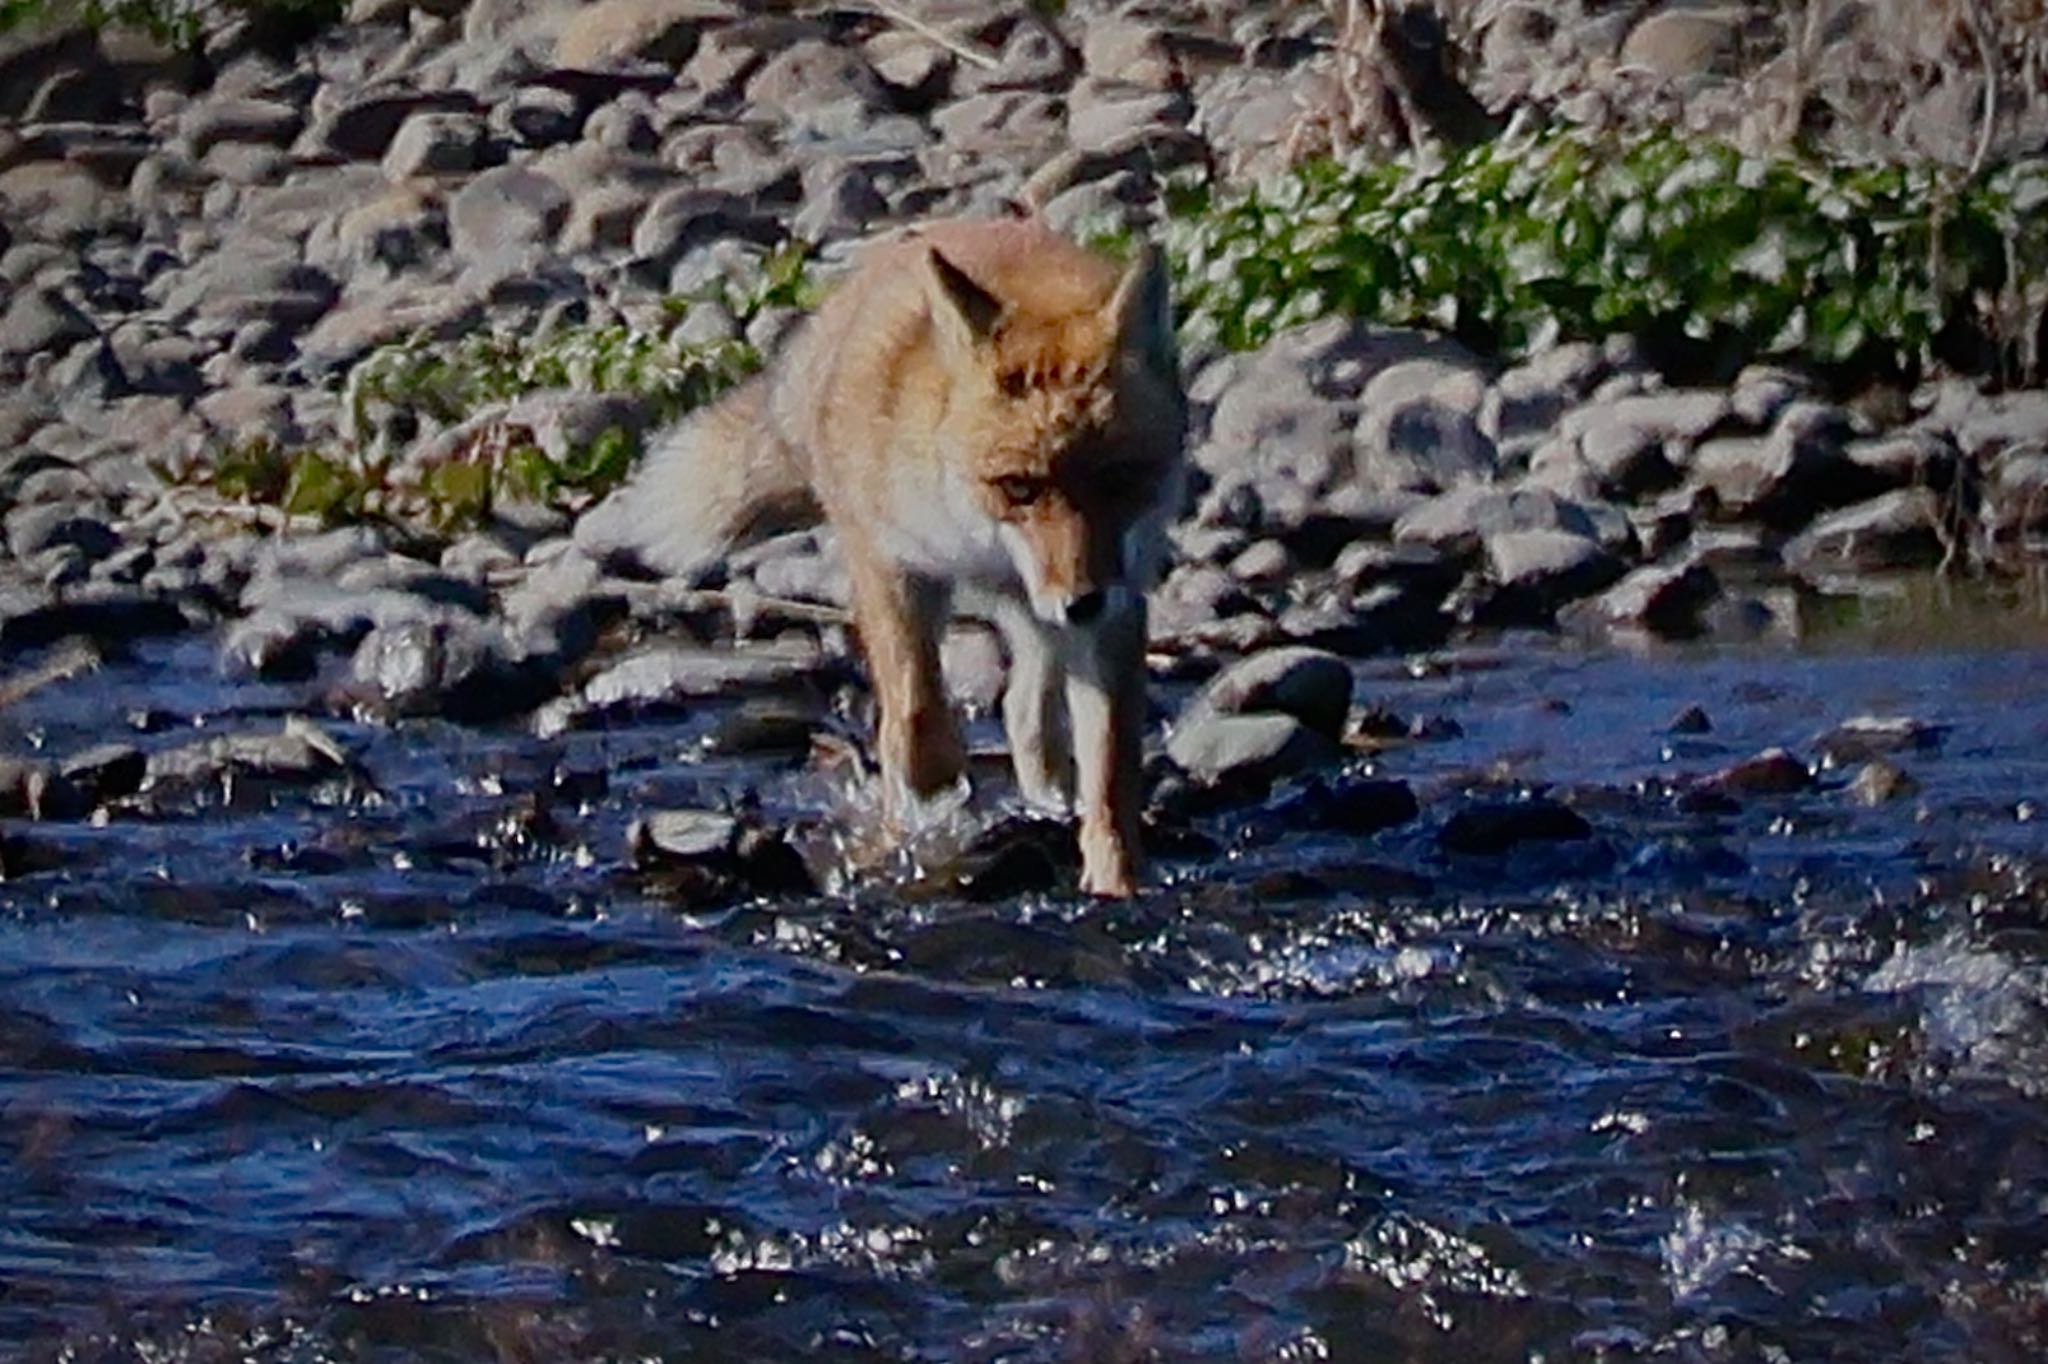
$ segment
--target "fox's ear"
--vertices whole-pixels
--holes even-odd
[[[1147,242],[1120,281],[1108,306],[1120,348],[1141,355],[1158,370],[1169,373],[1177,368],[1177,362],[1169,282],[1164,259],[1156,247]]]
[[[949,344],[964,351],[972,349],[991,335],[1003,311],[1003,304],[935,249],[928,251],[929,269],[927,284],[928,305],[934,325]]]

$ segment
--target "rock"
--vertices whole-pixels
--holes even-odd
[[[57,769],[60,776],[80,793],[88,810],[131,795],[141,788],[146,775],[147,759],[140,750],[122,743],[105,743],[85,749],[64,760]]]
[[[1171,40],[1166,29],[1144,19],[1112,14],[1092,16],[1083,32],[1081,58],[1088,75],[1155,90],[1168,90],[1176,84],[1178,63],[1171,49]]]
[[[767,827],[754,817],[712,810],[666,810],[643,815],[628,829],[627,845],[635,868],[648,878],[650,889],[674,902],[700,907],[751,895],[815,895],[817,888],[806,864],[782,833]]]
[[[707,27],[736,19],[739,11],[723,0],[599,0],[595,3],[566,7],[569,12],[557,33],[553,51],[554,62],[565,68],[595,70],[636,62],[651,62],[675,68],[689,61]]]
[[[1882,759],[1877,759],[1863,765],[1852,780],[1849,789],[1852,798],[1859,804],[1874,807],[1917,794],[1920,784],[1902,769]]]
[[[224,144],[251,144],[279,148],[289,145],[305,123],[303,113],[292,104],[270,99],[215,96],[192,103],[179,118],[178,140],[182,153],[195,159],[204,158],[211,149]]]
[[[1600,531],[1586,508],[1546,490],[1529,488],[1515,490],[1486,486],[1467,486],[1443,493],[1402,514],[1392,530],[1396,544],[1429,546],[1445,554],[1467,556],[1481,552],[1488,537],[1514,531],[1560,531],[1598,541]]]
[[[961,68],[956,77],[956,87],[965,95],[989,91],[1053,91],[1065,88],[1076,66],[1075,56],[1052,25],[1034,16],[1021,18],[1009,31],[992,70],[976,65]]]
[[[665,272],[694,247],[737,236],[765,243],[771,241],[778,231],[772,219],[757,218],[748,199],[721,190],[684,186],[654,196],[633,232],[630,245],[635,257]]]
[[[1843,574],[1864,574],[1932,567],[1942,563],[1950,551],[1941,502],[1935,493],[1925,487],[1903,489],[1821,517],[1784,546],[1785,564],[1811,580]]]
[[[1599,591],[1623,575],[1626,566],[1590,536],[1555,529],[1509,530],[1487,535],[1483,548],[1489,575],[1498,590],[1490,611],[1519,617],[1531,613],[1541,620],[1562,603]]]
[[[750,107],[775,109],[784,119],[831,106],[850,106],[857,111],[878,110],[886,104],[880,84],[857,50],[827,41],[806,38],[775,51],[747,83],[745,99]]]
[[[1812,775],[1806,765],[1784,748],[1772,747],[1752,757],[1738,762],[1711,777],[1711,786],[1729,796],[1756,796],[1794,794],[1808,790],[1813,784]]]
[[[1790,406],[1771,435],[1761,438],[1735,437],[1707,441],[1695,452],[1690,473],[1691,486],[1712,496],[1712,505],[1723,519],[1753,520],[1780,530],[1803,525],[1819,511],[1848,505],[1885,490],[1868,473],[1849,462],[1842,452],[1851,427],[1840,409],[1799,401]]]
[[[351,677],[359,694],[381,715],[448,713],[455,719],[471,718],[478,697],[453,697],[495,661],[487,628],[481,620],[445,615],[429,620],[409,620],[370,629],[351,658]],[[533,706],[509,702],[492,708],[500,715],[516,714]],[[505,700],[501,679],[491,679],[500,683],[498,700]]]
[[[340,275],[377,268],[392,273],[418,268],[447,251],[449,236],[446,205],[437,187],[418,185],[395,185],[382,193],[345,206],[311,230],[306,247],[306,262]]]
[[[1902,752],[1931,750],[1939,747],[1948,733],[1947,728],[1907,716],[1883,716],[1865,715],[1852,718],[1816,739],[1815,746],[1825,767],[1844,767],[1854,763]]]
[[[576,140],[580,135],[588,112],[572,92],[551,85],[535,84],[520,87],[507,99],[493,106],[490,115],[490,130],[494,134],[527,149],[540,149]]]
[[[1610,629],[1640,629],[1665,638],[1690,638],[1703,632],[1703,613],[1720,597],[1720,583],[1712,568],[1700,559],[1690,557],[1676,563],[1648,565],[1627,574],[1600,596],[1565,609],[1560,620],[1568,627],[1595,626]]]
[[[262,806],[277,790],[315,785],[328,780],[361,778],[358,770],[338,743],[312,722],[293,716],[277,734],[246,733],[212,737],[150,754],[140,792],[156,799],[213,799],[239,807]]]
[[[1667,733],[1678,735],[1698,735],[1712,732],[1712,723],[1706,711],[1696,704],[1688,706],[1677,714],[1667,727]]]
[[[1587,840],[1594,831],[1584,817],[1564,804],[1551,798],[1535,797],[1522,800],[1473,803],[1455,812],[1439,831],[1437,841],[1443,851],[1466,856],[1500,856],[1523,844]]]
[[[21,291],[0,315],[0,366],[41,354],[56,353],[97,334],[94,326],[70,301],[52,289],[34,288]]]
[[[370,161],[383,159],[403,125],[416,114],[435,113],[474,115],[482,111],[474,95],[460,91],[378,91],[342,98],[313,122],[301,145],[344,160]]]
[[[1549,431],[1611,371],[1602,349],[1588,341],[1558,344],[1501,373],[1481,406],[1480,423],[1482,431],[1496,442]]]
[[[1622,66],[1641,69],[1664,80],[1678,82],[1705,76],[1732,74],[1740,33],[1730,12],[1673,7],[1648,15],[1629,34],[1619,55]]]
[[[73,637],[89,640],[110,649],[125,648],[141,638],[181,633],[195,624],[176,603],[137,588],[118,583],[95,583],[68,589],[60,597],[42,592],[0,602],[0,650],[37,648]]]
[[[667,643],[639,648],[590,679],[573,705],[545,709],[535,723],[544,735],[611,716],[654,712],[682,707],[695,700],[800,686],[823,677],[829,665],[816,649],[758,645],[723,650]]]
[[[1177,721],[1168,739],[1167,753],[1180,768],[1206,783],[1255,783],[1289,776],[1334,762],[1339,753],[1333,741],[1287,713],[1230,714],[1204,708],[1187,714]]]
[[[1347,776],[1311,779],[1302,789],[1265,813],[1275,833],[1314,829],[1362,837],[1412,822],[1420,813],[1420,806],[1411,786],[1406,781]]]
[[[394,180],[475,170],[484,152],[485,127],[482,118],[470,113],[430,112],[412,115],[401,127],[382,158],[381,167],[387,177]]]
[[[1358,476],[1368,487],[1439,492],[1467,483],[1490,481],[1498,470],[1499,454],[1492,439],[1482,431],[1478,418],[1486,390],[1485,376],[1476,369],[1435,360],[1412,360],[1391,364],[1367,381],[1360,398],[1361,413],[1355,433]]]
[[[457,256],[467,262],[515,261],[552,243],[567,219],[571,203],[567,192],[554,180],[521,167],[509,165],[482,172],[469,180],[448,202],[448,221],[451,246]]]
[[[1336,655],[1312,648],[1292,647],[1264,651],[1235,663],[1212,680],[1189,708],[1225,715],[1279,713],[1292,716],[1317,734],[1332,741],[1341,738],[1349,711],[1353,682],[1350,666]]]
[[[105,558],[120,546],[120,536],[105,519],[70,503],[52,502],[19,506],[5,517],[6,541],[11,554],[24,560],[61,544],[76,547],[90,561]]]
[[[1733,412],[1727,394],[1717,390],[1686,390],[1627,396],[1574,410],[1563,422],[1562,434],[1577,442],[1578,453],[1606,495],[1637,498],[1675,485],[1689,461],[1693,447],[1729,419]]]

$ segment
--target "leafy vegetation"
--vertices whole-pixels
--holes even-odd
[[[647,419],[658,427],[714,399],[760,367],[764,357],[743,338],[691,343],[680,331],[696,303],[722,304],[742,331],[772,309],[810,307],[818,296],[807,247],[793,242],[766,256],[744,280],[665,300],[660,323],[645,328],[617,324],[564,327],[546,333],[480,332],[448,343],[418,337],[379,348],[354,367],[344,388],[355,440],[336,449],[287,448],[262,438],[225,449],[209,468],[186,473],[180,481],[205,484],[224,497],[330,523],[380,518],[445,533],[485,521],[502,502],[519,501],[572,510],[620,484],[638,460],[639,440],[628,426],[611,426],[554,455],[504,409],[519,398],[545,389],[629,395],[642,401]],[[460,433],[434,460],[416,464],[400,457],[403,446],[419,444],[422,430]]]
[[[1957,185],[1927,167],[1822,165],[1789,155],[1765,159],[1664,131],[1621,140],[1554,130],[1491,143],[1442,163],[1308,164],[1269,186],[1232,194],[1192,182],[1176,187],[1166,245],[1179,277],[1187,338],[1247,350],[1296,323],[1333,313],[1446,330],[1483,349],[1515,357],[1555,341],[1637,333],[1672,366],[1723,373],[1767,356],[1877,371],[1912,370],[1943,353],[2014,341],[1992,316],[2017,310],[2038,328],[2048,283],[2048,161],[2012,165]]]

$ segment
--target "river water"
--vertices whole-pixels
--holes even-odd
[[[2048,651],[2035,621],[1928,652],[1870,642],[1813,651],[1590,653],[1535,640],[1361,668],[1360,697],[1429,730],[1372,756],[1376,774],[1412,783],[1422,817],[1369,838],[1315,830],[1275,805],[1204,816],[1211,852],[1165,863],[1165,884],[1129,906],[1032,893],[980,902],[898,894],[871,883],[814,898],[684,909],[651,898],[625,865],[632,816],[759,788],[771,813],[819,807],[819,780],[766,760],[701,757],[719,708],[551,740],[433,725],[330,727],[360,773],[308,785],[217,791],[91,823],[10,825],[0,936],[0,1354],[46,1360],[1817,1360],[2022,1361],[2048,1351],[2048,839]],[[60,755],[115,736],[146,748],[279,723],[298,695],[218,682],[202,644],[156,647],[0,714],[9,748]],[[1804,791],[1703,799],[1692,780],[1777,744],[1817,763],[1821,734],[1860,714],[1922,722],[1894,763],[1918,790],[1872,806],[1852,793],[1853,754]],[[1438,837],[1459,809],[1545,790],[1586,817],[1592,837],[1458,855]],[[1669,732],[1687,706],[1706,712],[1705,732]]]

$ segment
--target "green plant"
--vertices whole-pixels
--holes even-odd
[[[1661,131],[1622,139],[1554,130],[1498,141],[1435,164],[1415,157],[1379,164],[1308,163],[1266,187],[1230,194],[1192,183],[1174,187],[1165,244],[1178,272],[1188,339],[1251,349],[1286,327],[1330,313],[1444,329],[1479,347],[1513,357],[1558,340],[1633,332],[1718,373],[1762,357],[1803,359],[1823,366],[1916,369],[1974,318],[1980,297],[2037,287],[2048,278],[2048,162],[2018,163],[1955,186],[1930,168],[1828,165],[1789,155],[1764,158]]]
[[[762,355],[743,339],[689,343],[678,334],[694,303],[713,302],[725,308],[743,329],[769,309],[812,307],[819,293],[806,245],[793,242],[767,254],[747,276],[692,297],[667,299],[655,324],[571,326],[544,333],[480,332],[449,342],[419,336],[378,348],[352,369],[343,389],[355,439],[334,449],[290,449],[266,438],[231,444],[209,466],[170,477],[183,483],[205,485],[229,500],[270,506],[330,523],[379,517],[443,534],[483,522],[503,500],[522,500],[570,509],[609,491],[625,480],[641,453],[636,435],[615,425],[555,457],[543,450],[523,424],[490,417],[493,410],[531,393],[555,388],[642,398],[653,421],[664,424],[717,397],[761,366]],[[424,428],[452,429],[471,423],[455,446],[415,473],[391,456],[382,432],[399,432],[409,442]]]

